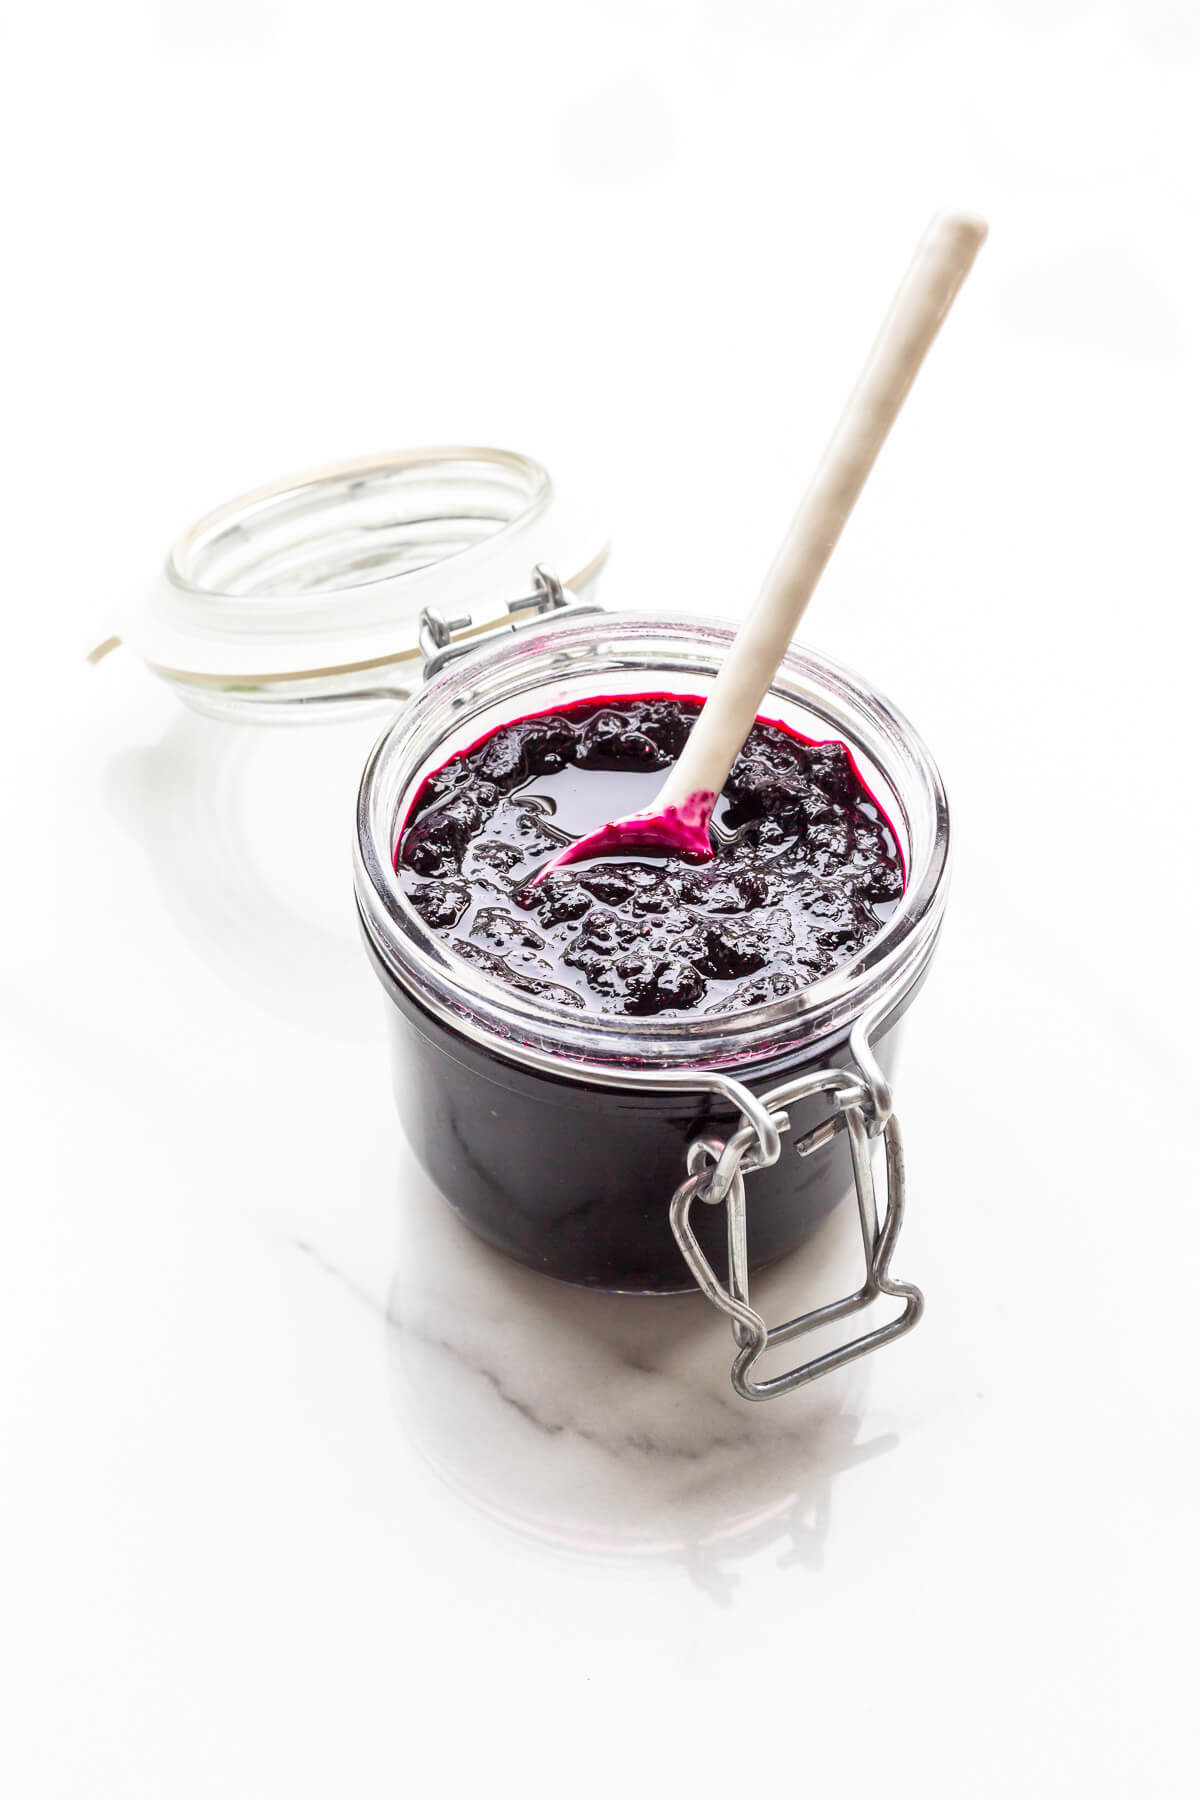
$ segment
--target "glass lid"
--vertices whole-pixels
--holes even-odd
[[[257,699],[348,698],[377,684],[393,695],[411,692],[420,682],[430,619],[459,633],[485,630],[530,595],[534,565],[547,565],[577,594],[594,580],[607,556],[607,542],[588,507],[535,460],[510,450],[452,445],[369,456],[288,478],[228,502],[189,529],[94,658],[123,643],[194,702],[219,710]]]

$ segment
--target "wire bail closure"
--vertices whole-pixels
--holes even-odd
[[[703,1294],[729,1318],[737,1348],[731,1371],[732,1387],[746,1400],[766,1400],[791,1391],[888,1343],[910,1330],[921,1317],[925,1301],[918,1287],[890,1276],[890,1262],[904,1214],[905,1180],[902,1142],[889,1085],[869,1045],[881,1014],[856,1021],[849,1044],[854,1071],[829,1068],[808,1072],[758,1098],[734,1082],[746,1122],[726,1141],[711,1137],[695,1140],[688,1151],[688,1173],[670,1202],[670,1223],[678,1245]],[[821,1091],[833,1094],[837,1115],[812,1129],[795,1146],[802,1157],[828,1144],[843,1127],[849,1144],[866,1266],[865,1281],[855,1292],[771,1328],[750,1303],[744,1174],[776,1162],[780,1153],[779,1134],[791,1127],[787,1108]],[[753,1367],[765,1350],[857,1313],[883,1294],[905,1302],[896,1318],[777,1376],[760,1381],[752,1380]],[[698,1199],[713,1206],[724,1202],[727,1210],[728,1285],[718,1280],[689,1223],[691,1206]],[[881,1225],[870,1139],[883,1137],[886,1173],[886,1201]],[[774,1144],[764,1141],[762,1114],[769,1118]]]
[[[426,606],[419,615],[418,643],[423,662],[423,677],[428,682],[453,661],[496,640],[540,623],[547,614],[558,616],[576,616],[604,611],[600,603],[582,601],[572,590],[565,588],[557,575],[544,564],[537,563],[532,572],[533,591],[507,602],[508,619],[487,629],[475,627],[471,613],[449,620],[438,608]]]

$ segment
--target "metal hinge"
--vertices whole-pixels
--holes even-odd
[[[471,614],[448,620],[438,608],[426,607],[419,616],[419,647],[424,659],[424,675],[427,680],[439,673],[448,663],[515,632],[535,626],[548,614],[578,616],[603,611],[598,603],[580,601],[545,565],[537,564],[533,570],[534,591],[507,602],[507,612],[514,617],[490,628],[475,630]]]
[[[833,1068],[808,1072],[758,1098],[744,1092],[753,1106],[741,1105],[747,1121],[726,1141],[703,1137],[690,1146],[687,1175],[671,1201],[670,1222],[681,1251],[703,1294],[730,1319],[736,1348],[731,1374],[734,1388],[744,1399],[764,1400],[792,1390],[870,1352],[910,1330],[920,1319],[924,1303],[919,1289],[890,1275],[890,1261],[903,1218],[905,1186],[903,1152],[890,1089],[868,1043],[877,1020],[860,1018],[850,1036],[852,1070]],[[757,1115],[766,1111],[777,1133],[789,1129],[788,1107],[821,1092],[830,1093],[838,1113],[808,1133],[796,1146],[803,1156],[830,1142],[839,1128],[847,1133],[865,1260],[865,1279],[854,1292],[771,1328],[750,1303],[744,1174],[777,1160],[779,1149],[764,1154]],[[774,1377],[757,1381],[751,1378],[757,1360],[767,1349],[857,1313],[884,1295],[902,1301],[901,1311],[887,1322]],[[696,1199],[711,1204],[726,1204],[729,1276],[723,1284],[704,1255],[688,1217]],[[886,1199],[882,1221],[879,1216],[870,1140],[875,1135],[883,1138],[886,1167]]]

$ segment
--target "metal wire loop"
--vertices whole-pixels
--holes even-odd
[[[890,1261],[903,1217],[905,1186],[902,1144],[889,1086],[872,1051],[869,1039],[879,1023],[879,1014],[856,1023],[849,1042],[854,1069],[831,1068],[808,1072],[758,1098],[734,1081],[725,1087],[747,1119],[726,1141],[712,1134],[693,1141],[688,1150],[688,1174],[671,1199],[670,1222],[676,1239],[701,1292],[730,1319],[737,1350],[731,1372],[732,1385],[745,1399],[764,1400],[794,1389],[893,1340],[915,1326],[925,1305],[919,1288],[890,1276]],[[776,1162],[780,1151],[779,1134],[789,1128],[788,1107],[821,1092],[830,1093],[838,1113],[800,1138],[796,1149],[807,1155],[829,1144],[840,1128],[847,1134],[866,1266],[863,1284],[851,1294],[771,1327],[750,1304],[744,1173]],[[752,1379],[754,1364],[765,1349],[852,1315],[882,1296],[903,1300],[902,1311],[892,1319],[777,1376],[759,1381]],[[694,1200],[727,1205],[728,1277],[722,1284],[702,1250],[689,1221]],[[883,1136],[886,1172],[886,1204],[880,1222],[870,1139]]]
[[[871,1135],[877,1135],[883,1131],[893,1111],[893,1100],[890,1086],[872,1050],[871,1041],[880,1023],[883,1010],[882,1004],[856,1021],[850,1032],[849,1045],[851,1056],[861,1074],[869,1099],[864,1109]]]

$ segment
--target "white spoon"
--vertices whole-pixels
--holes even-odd
[[[986,235],[986,223],[969,215],[939,216],[923,238],[840,421],[748,617],[734,641],[684,747],[651,807],[605,824],[563,849],[535,876],[535,884],[551,870],[597,855],[662,847],[702,858],[712,858],[709,824],[715,804],[802,615],[917,372]]]

